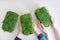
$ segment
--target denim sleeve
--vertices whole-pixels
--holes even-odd
[[[42,34],[40,34],[37,36],[39,40],[48,40],[46,36],[41,33]]]
[[[18,37],[17,37],[13,40],[22,40]]]

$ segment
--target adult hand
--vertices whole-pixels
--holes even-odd
[[[54,30],[56,40],[60,40],[60,36],[58,31],[55,27],[55,20],[51,17],[52,24],[53,32]]]
[[[55,28],[55,21],[53,17],[51,17],[52,25],[53,28]]]

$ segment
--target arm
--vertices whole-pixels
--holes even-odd
[[[22,33],[22,29],[20,25],[20,22],[18,22],[18,25],[19,31],[17,35],[14,40],[21,40],[20,36],[19,38],[21,31]]]
[[[55,34],[55,36],[56,40],[60,40],[60,36],[59,33],[55,27],[55,20],[51,17],[52,24],[52,28]]]
[[[60,40],[60,36],[59,33],[56,28],[53,28],[53,29],[55,36],[56,40]]]

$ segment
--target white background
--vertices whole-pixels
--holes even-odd
[[[60,14],[60,0],[0,0],[0,40],[14,40],[14,39],[17,35],[20,30],[19,31],[18,25],[19,19],[14,30],[12,33],[6,32],[5,33],[2,29],[2,23],[6,14],[7,11],[12,11],[18,13],[20,15],[24,14],[25,13],[31,12],[33,16],[33,22],[36,23],[37,27],[38,25],[37,24],[37,20],[34,14],[34,10],[39,7],[45,6],[49,11],[50,12],[50,16],[51,14],[54,19],[55,19],[56,25],[57,30],[60,31],[60,26],[59,28],[60,24],[59,26],[60,22],[60,18],[59,20]],[[35,34],[29,35],[30,36],[25,36],[21,34],[20,36],[22,39],[23,40],[38,40]],[[50,40],[55,40],[54,33],[52,29],[52,27],[48,27],[47,29],[46,27],[49,39]]]

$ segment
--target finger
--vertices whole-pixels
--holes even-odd
[[[34,27],[33,26],[34,30],[36,29],[36,25],[37,24],[33,23]]]
[[[44,25],[41,23],[42,28],[45,29]]]
[[[44,29],[41,25],[40,28],[42,31]]]
[[[40,23],[39,25],[40,29],[44,29],[42,25]]]
[[[55,20],[51,15],[51,20],[54,24]]]

